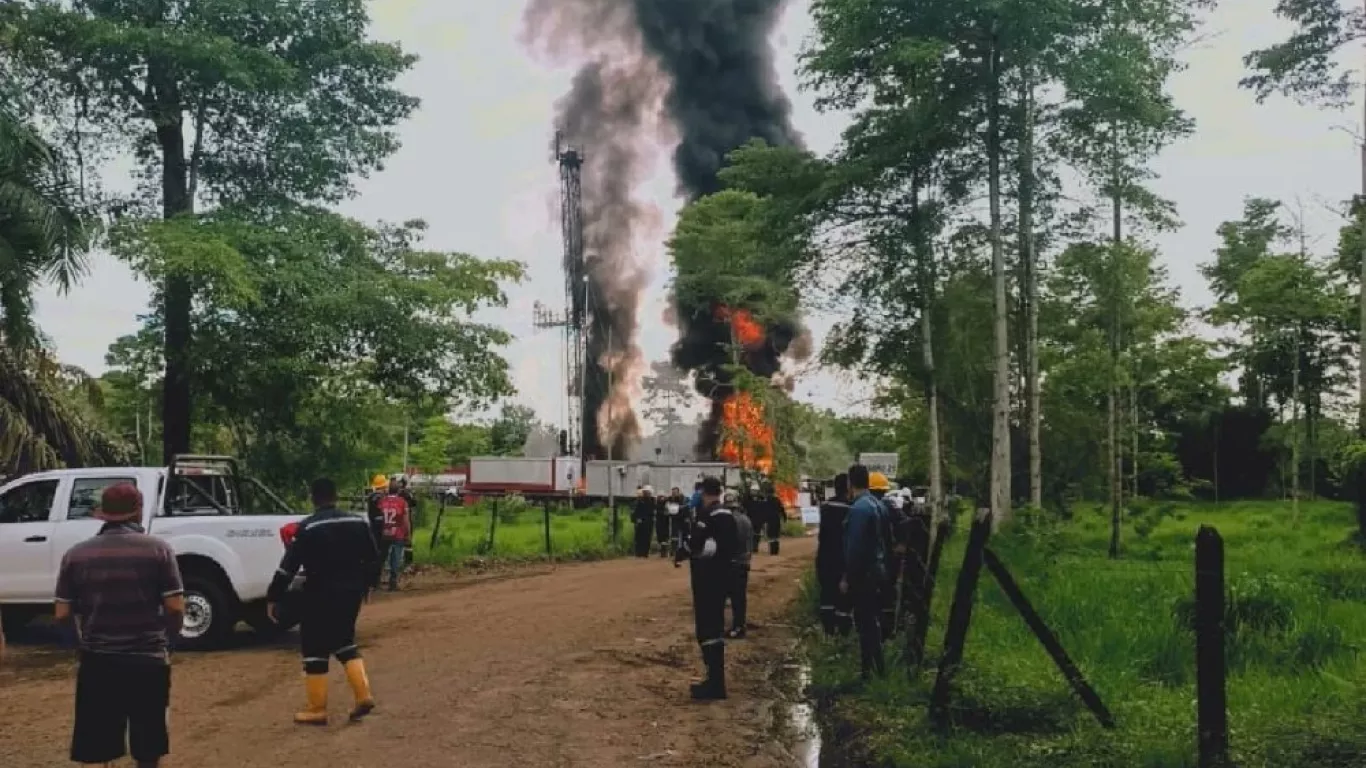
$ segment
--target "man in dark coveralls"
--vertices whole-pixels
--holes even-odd
[[[821,504],[816,565],[820,597],[820,620],[826,635],[848,635],[852,627],[851,603],[847,594],[841,592],[839,585],[844,576],[844,525],[849,509],[849,482],[847,474],[841,473],[834,478],[835,497]]]
[[[725,605],[736,551],[741,545],[735,521],[730,511],[721,506],[723,486],[719,478],[707,477],[702,483],[702,504],[693,525],[689,549],[691,553],[690,571],[696,634],[706,668],[706,679],[691,686],[691,697],[700,700],[726,699],[724,660]]]
[[[308,707],[294,716],[295,723],[306,725],[326,725],[328,717],[327,702],[329,657],[334,656],[342,663],[356,702],[349,718],[356,722],[376,707],[366,672],[355,638],[355,625],[362,605],[378,571],[380,557],[366,517],[345,513],[337,508],[337,486],[331,479],[314,480],[310,490],[315,512],[301,522],[267,592],[268,613],[274,620],[278,605],[301,567],[306,575],[300,636]]]

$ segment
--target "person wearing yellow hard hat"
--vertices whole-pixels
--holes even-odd
[[[892,486],[884,473],[875,470],[869,474],[869,494],[878,500],[880,507],[880,539],[884,548],[884,563],[883,578],[878,594],[879,613],[878,618],[881,640],[885,641],[895,634],[895,620],[898,579],[902,566],[902,551],[898,546],[900,533],[904,527],[901,523],[901,508],[891,504],[887,496]]]
[[[871,473],[866,465],[854,464],[848,471],[849,489],[852,501],[845,520],[844,563],[845,573],[839,588],[852,605],[854,622],[859,640],[862,678],[866,681],[873,673],[880,677],[885,675],[885,660],[882,647],[879,594],[886,579],[886,548],[883,541],[885,516],[880,502],[871,492]]]
[[[371,480],[370,491],[366,498],[366,512],[374,539],[377,544],[382,540],[384,531],[384,515],[379,502],[387,495],[389,487],[389,479],[383,474],[375,474]],[[375,570],[373,588],[378,588],[383,566],[382,561],[380,567]]]

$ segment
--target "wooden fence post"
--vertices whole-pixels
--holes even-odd
[[[1112,716],[1096,692],[1084,678],[1056,637],[1027,599],[1003,563],[989,548],[983,552],[985,566],[992,574],[1001,588],[1077,694],[1105,728],[1113,728],[1115,724]]]
[[[499,497],[494,497],[491,504],[490,523],[486,553],[492,555],[494,549],[498,517]]]
[[[546,500],[543,507],[544,517],[544,529],[545,551],[548,557],[552,555],[551,520],[551,502]]]
[[[909,519],[909,531],[902,584],[901,610],[906,638],[906,658],[908,674],[913,674],[923,659],[925,631],[929,617],[929,606],[926,600],[927,563],[930,551],[931,518],[927,510],[920,508],[912,512]]]
[[[950,537],[953,529],[950,520],[941,520],[934,535],[930,549],[929,559],[926,569],[924,590],[923,590],[927,621],[916,628],[914,642],[921,651],[923,659],[923,650],[926,644],[929,622],[928,618],[932,613],[933,603],[938,571],[945,543]]]
[[[1202,525],[1197,533],[1195,570],[1196,586],[1196,639],[1198,743],[1200,768],[1224,768],[1229,765],[1226,687],[1224,557],[1223,541],[1216,529]]]
[[[962,661],[963,649],[971,619],[974,598],[983,563],[983,553],[992,528],[992,516],[989,510],[983,509],[979,513],[972,526],[962,567],[959,573],[947,627],[943,654],[941,658],[930,704],[930,716],[933,723],[941,727],[946,726],[949,721],[950,686],[952,679]]]
[[[441,500],[437,518],[435,522],[429,545],[429,552],[434,550],[438,539],[439,532],[446,508],[446,498],[443,493]]]

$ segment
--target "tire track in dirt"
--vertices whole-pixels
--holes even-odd
[[[675,569],[658,559],[568,565],[515,578],[420,585],[409,594],[379,597],[363,610],[359,633],[381,709],[362,725],[343,725],[349,695],[334,665],[331,708],[335,723],[325,729],[299,729],[289,721],[302,698],[297,651],[284,642],[207,654],[182,654],[175,659],[172,705],[173,765],[219,768],[374,768],[441,766],[543,768],[635,766],[776,768],[793,764],[773,727],[782,709],[768,676],[791,648],[792,639],[782,620],[815,547],[810,539],[785,541],[782,556],[757,555],[751,579],[750,612],[759,625],[746,641],[728,644],[729,702],[696,705],[687,699],[687,682],[702,669],[693,637],[686,568]],[[0,765],[10,768],[65,766],[74,676],[70,656],[35,647],[17,647],[0,667]]]

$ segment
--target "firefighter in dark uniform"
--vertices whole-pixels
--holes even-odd
[[[742,502],[747,515],[750,519],[753,527],[751,539],[747,544],[751,547],[751,553],[758,553],[767,519],[768,507],[764,502],[761,490],[758,485],[751,485],[745,494]]]
[[[355,637],[355,626],[362,603],[377,578],[380,558],[366,518],[338,510],[336,483],[326,478],[314,482],[310,490],[315,512],[300,523],[297,534],[285,554],[267,593],[268,613],[274,620],[278,605],[301,567],[305,573],[300,636],[308,707],[294,716],[297,724],[326,725],[328,717],[327,703],[329,658],[334,656],[341,662],[355,699],[349,718],[355,722],[370,713],[376,706]]]
[[[835,497],[821,504],[816,561],[816,567],[820,596],[820,622],[827,636],[837,634],[847,636],[852,628],[852,612],[849,596],[840,590],[840,583],[844,576],[844,525],[849,509],[849,489],[848,474],[842,473],[834,478]]]
[[[655,522],[655,502],[652,490],[649,486],[645,486],[640,489],[632,509],[631,520],[634,525],[634,553],[636,557],[644,558],[649,556],[650,540]]]
[[[671,530],[671,553],[674,557],[675,566],[682,565],[678,553],[683,548],[690,533],[691,523],[691,511],[687,500],[683,495],[680,488],[674,486],[664,503],[665,509],[669,517]]]
[[[655,525],[655,536],[661,558],[667,558],[670,553],[670,541],[672,520],[669,513],[667,497],[655,497],[654,521]]]
[[[907,521],[900,505],[900,496],[890,495],[890,483],[882,472],[871,472],[868,492],[881,503],[882,518],[881,537],[884,548],[884,580],[878,596],[879,604],[879,626],[883,642],[895,636],[899,581],[903,566],[904,538],[908,531]]]
[[[724,664],[725,605],[736,551],[741,545],[733,515],[721,506],[723,487],[719,478],[709,477],[703,481],[703,503],[694,523],[689,548],[691,554],[690,571],[696,634],[706,668],[706,679],[691,686],[690,693],[695,700],[726,699]]]
[[[768,541],[770,555],[777,556],[779,552],[782,525],[786,518],[786,510],[784,505],[777,495],[772,485],[767,485],[764,490],[763,503],[767,509],[764,520]]]
[[[384,528],[384,515],[379,503],[388,493],[389,481],[384,475],[378,474],[372,478],[370,491],[366,497],[366,513],[370,526],[372,536],[377,543],[382,540]],[[377,570],[373,587],[377,588],[379,584],[380,572]]]

